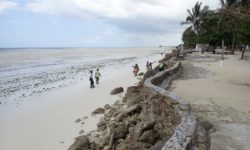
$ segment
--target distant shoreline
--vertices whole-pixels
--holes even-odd
[[[85,48],[90,49],[109,49],[124,48],[159,48],[159,46],[133,46],[129,47],[123,46],[125,47],[4,47],[0,48],[0,50],[16,49],[87,49]],[[165,46],[161,48],[168,47],[176,47],[174,46]]]

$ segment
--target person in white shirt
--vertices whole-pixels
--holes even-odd
[[[99,80],[101,76],[101,75],[98,68],[97,69],[95,73],[96,83],[97,84],[99,84]]]

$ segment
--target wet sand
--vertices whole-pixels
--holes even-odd
[[[99,84],[93,89],[91,89],[87,86],[89,81],[80,81],[80,83],[53,91],[52,91],[47,94],[37,97],[35,101],[33,96],[31,100],[26,99],[26,103],[18,107],[13,106],[12,108],[1,109],[0,119],[1,117],[0,130],[0,149],[9,150],[21,149],[30,150],[37,149],[35,150],[54,149],[67,149],[73,142],[75,137],[86,132],[88,132],[95,129],[97,123],[102,115],[91,116],[92,111],[98,107],[102,107],[106,104],[113,104],[115,101],[120,100],[124,93],[111,96],[110,93],[112,89],[122,86],[125,90],[129,86],[133,85],[139,81],[136,77],[134,77],[130,68],[122,69],[114,74],[106,80],[101,79]],[[79,122],[75,120],[82,120]]]

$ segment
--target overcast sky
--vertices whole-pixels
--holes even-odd
[[[185,20],[187,14],[186,10],[193,7],[197,0],[0,0],[0,47],[139,47],[165,45],[176,45],[182,42],[181,37],[185,27],[180,25],[180,22]],[[219,0],[202,0],[203,6],[208,4],[211,9],[215,9],[219,7]]]

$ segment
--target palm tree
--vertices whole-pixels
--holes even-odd
[[[232,41],[231,50],[232,54],[234,54],[235,42],[235,38],[237,35],[239,28],[240,24],[239,23],[242,18],[250,17],[249,9],[248,8],[249,4],[249,0],[220,0],[221,6],[222,7],[218,10],[221,14],[221,18],[219,22],[218,23],[218,28],[223,23],[226,28],[231,34],[231,43]]]
[[[202,2],[196,2],[195,6],[193,6],[195,7],[191,9],[193,10],[188,9],[187,11],[189,15],[186,19],[186,21],[182,22],[181,21],[181,25],[188,24],[193,24],[190,27],[192,26],[192,28],[195,32],[198,38],[199,38],[199,37],[201,33],[201,26],[203,17],[206,16],[209,11],[208,12],[209,6],[205,6],[201,9]]]

